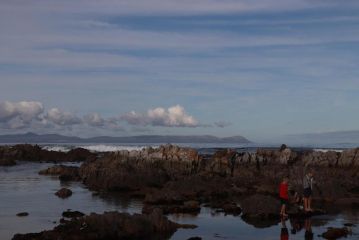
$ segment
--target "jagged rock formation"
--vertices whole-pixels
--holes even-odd
[[[302,179],[308,167],[314,170],[316,181],[320,191],[315,190],[314,197],[321,201],[314,202],[335,202],[348,205],[359,204],[359,199],[359,172],[357,168],[359,164],[359,149],[346,150],[341,153],[331,151],[327,152],[303,151],[295,151],[284,145],[279,149],[259,149],[254,153],[240,153],[227,149],[218,151],[212,156],[201,156],[195,150],[188,148],[181,148],[170,145],[165,145],[157,149],[147,148],[140,151],[122,151],[109,154],[100,159],[85,162],[80,168],[79,174],[84,183],[94,190],[128,191],[145,197],[144,202],[149,205],[163,206],[164,212],[179,211],[189,211],[183,204],[189,201],[196,201],[200,203],[223,202],[230,202],[235,199],[242,201],[244,195],[248,196],[259,194],[275,197],[278,195],[278,185],[283,177],[288,175],[293,189],[301,194],[302,190]],[[146,212],[154,207],[146,206]],[[272,203],[273,209],[279,207]]]
[[[79,171],[79,167],[74,166],[56,165],[40,171],[39,170],[39,174],[42,175],[46,175],[59,176],[59,179],[62,181],[76,181],[80,180]]]
[[[151,240],[160,239],[167,239],[179,228],[193,228],[196,226],[190,225],[183,225],[172,222],[162,215],[162,212],[157,209],[148,215],[140,214],[131,215],[126,213],[110,212],[106,212],[103,214],[97,214],[93,213],[88,216],[78,218],[74,218],[70,221],[66,221],[62,224],[49,231],[44,231],[39,233],[17,234],[13,237],[13,240],[47,240],[51,239],[74,240],[106,240],[129,239],[147,239]]]
[[[121,151],[110,154],[98,161],[91,161],[83,164],[80,169],[80,175],[85,184],[95,189],[116,190],[138,190],[145,187],[162,187],[166,182],[179,176],[195,174],[197,170],[201,159],[196,150],[188,148],[180,148],[176,146],[166,145],[156,149],[150,148],[146,148],[140,151]]]
[[[85,149],[79,148],[73,149],[68,152],[49,151],[42,149],[39,145],[22,144],[12,146],[0,146],[0,164],[3,162],[7,163],[11,163],[13,166],[16,162],[14,161],[21,161],[44,162],[78,162],[90,160],[96,158],[97,154],[91,152]]]

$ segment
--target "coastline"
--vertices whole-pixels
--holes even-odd
[[[346,172],[353,172],[357,166],[356,155],[357,149],[347,150],[341,153],[335,152],[321,152],[309,151],[297,152],[285,147],[279,150],[259,149],[254,153],[242,153],[232,162],[233,151],[222,150],[212,155],[200,155],[196,150],[189,148],[181,148],[176,146],[166,145],[156,149],[149,148],[139,151],[126,151],[112,152],[95,156],[89,153],[90,159],[84,158],[82,165],[78,169],[79,178],[87,187],[98,192],[125,192],[133,197],[140,198],[145,204],[142,210],[143,214],[149,214],[159,208],[164,214],[185,213],[199,214],[198,209],[208,207],[234,216],[238,216],[248,223],[257,226],[264,224],[274,225],[279,223],[276,209],[277,201],[276,197],[277,193],[276,185],[282,175],[290,171],[292,175],[292,181],[296,182],[300,171],[306,166],[316,169],[317,177],[323,188],[327,188],[325,196],[316,196],[315,202],[318,208],[325,208],[327,204],[335,204],[341,208],[356,207],[358,198],[355,192],[331,192],[328,188],[333,186],[333,181],[327,186],[328,179],[339,179],[342,184],[348,184],[354,179],[346,179],[336,177]],[[55,152],[50,154],[45,151],[34,151],[33,146],[27,145],[26,149],[23,145],[19,148],[14,146],[19,155],[15,158],[27,156],[32,160],[40,160],[33,156],[26,153],[39,154],[42,162],[49,156],[54,157]],[[253,196],[257,202],[256,208],[252,209],[244,204],[245,199]],[[52,160],[58,163],[62,162],[66,163],[68,158],[67,154],[59,153],[60,158]],[[265,198],[269,198],[264,205],[261,199]],[[62,175],[61,171],[55,175]],[[299,212],[292,212],[293,216]],[[351,188],[357,188],[354,184]],[[330,176],[326,174],[335,174]],[[350,193],[350,197],[346,196]]]

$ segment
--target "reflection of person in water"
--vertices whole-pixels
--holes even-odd
[[[306,219],[300,218],[292,218],[290,219],[291,229],[291,234],[293,234],[293,235],[299,232],[303,229],[305,230],[305,235],[304,233],[305,239],[306,240],[313,240],[314,235],[312,231],[312,229],[311,218],[304,218]]]
[[[311,218],[306,218],[305,221],[305,240],[313,240],[313,237],[314,235],[312,231],[311,220]]]
[[[285,218],[281,218],[282,227],[281,230],[280,240],[288,240],[289,238],[288,227],[287,229]]]
[[[303,227],[303,224],[305,224],[298,219],[292,218],[290,218],[291,230],[291,234],[293,234],[293,235],[300,231]]]

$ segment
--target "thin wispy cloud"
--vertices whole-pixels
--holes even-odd
[[[282,133],[291,133],[291,129],[307,132],[317,128],[342,130],[337,122],[349,129],[356,128],[356,107],[359,71],[356,64],[359,60],[359,19],[357,15],[359,5],[358,1],[294,0],[202,0],[198,1],[158,0],[121,1],[106,0],[102,1],[88,0],[62,1],[44,0],[14,1],[6,0],[0,2],[0,102],[18,103],[24,98],[49,105],[38,109],[32,122],[19,110],[0,112],[2,128],[23,130],[34,128],[54,129],[71,128],[88,134],[95,128],[98,134],[109,129],[128,130],[127,134],[156,127],[156,133],[166,133],[168,126],[176,126],[172,131],[180,133],[183,127],[197,133],[211,133],[224,136],[243,133],[249,137]],[[175,105],[186,106],[186,111],[173,120],[168,108]],[[149,115],[149,109],[156,109],[157,105],[160,109],[158,116]],[[338,105],[339,98],[341,109],[332,113],[330,109]],[[298,119],[298,125],[290,126],[285,123],[294,122],[292,118]],[[344,122],[339,115],[352,116]],[[304,119],[307,114],[312,116],[309,122]],[[283,114],[284,110],[292,114]]]

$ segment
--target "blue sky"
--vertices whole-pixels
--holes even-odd
[[[180,1],[174,0],[103,1],[87,0],[58,1],[50,0],[2,0],[0,5],[0,130],[3,134],[31,131],[42,133],[57,132],[73,135],[89,136],[100,135],[177,134],[211,134],[219,136],[242,135],[254,140],[261,141],[288,134],[350,130],[358,130],[359,103],[359,3],[355,1],[317,0],[313,1],[297,0],[217,0]]]

